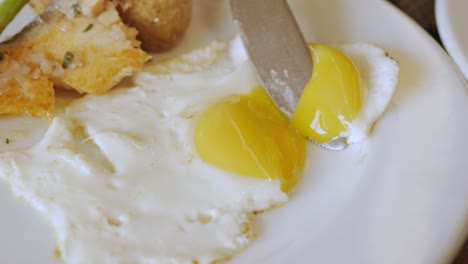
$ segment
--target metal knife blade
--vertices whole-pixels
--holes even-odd
[[[254,65],[261,84],[273,100],[279,109],[289,116],[293,114],[300,96],[304,88],[311,77],[313,65],[312,60],[305,41],[296,21],[286,1],[287,0],[230,0],[232,14],[234,19],[239,25],[242,32],[242,38],[250,58]]]

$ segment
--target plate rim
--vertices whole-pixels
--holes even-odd
[[[468,51],[464,51],[461,47],[459,38],[457,36],[458,33],[454,31],[452,17],[450,13],[451,7],[454,1],[460,1],[458,0],[453,0],[449,1],[445,0],[435,0],[435,12],[436,24],[439,35],[442,43],[450,57],[453,62],[457,67],[458,72],[463,75],[466,82],[468,82]],[[468,24],[468,18],[467,21]]]

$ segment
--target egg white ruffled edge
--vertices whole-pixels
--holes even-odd
[[[361,141],[368,137],[376,121],[380,118],[387,108],[392,98],[397,86],[399,73],[399,64],[392,58],[381,48],[376,45],[367,43],[350,43],[337,46],[340,51],[349,57],[359,72],[361,89],[361,110],[353,121],[347,124],[347,130],[341,136],[345,137],[348,144],[353,144]]]

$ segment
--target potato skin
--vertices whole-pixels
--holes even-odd
[[[139,33],[137,37],[142,43],[142,48],[148,52],[160,52],[165,51],[175,46],[183,36],[190,23],[192,15],[192,0],[119,0],[118,9],[123,21],[130,26],[136,28]]]

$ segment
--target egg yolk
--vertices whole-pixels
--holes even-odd
[[[309,48],[314,65],[311,79],[305,88],[299,100],[291,121],[293,125],[305,136],[319,143],[324,144],[332,140],[341,136],[347,129],[347,124],[351,123],[357,115],[361,107],[361,100],[360,81],[358,71],[350,59],[336,49],[322,45],[314,44],[309,44]]]
[[[287,117],[279,111],[269,96],[259,86],[246,95],[232,95],[209,107],[200,117],[195,126],[195,147],[203,160],[219,168],[238,174],[253,177],[280,181],[282,190],[287,192],[298,182],[303,169],[306,150],[306,139],[292,127]]]

